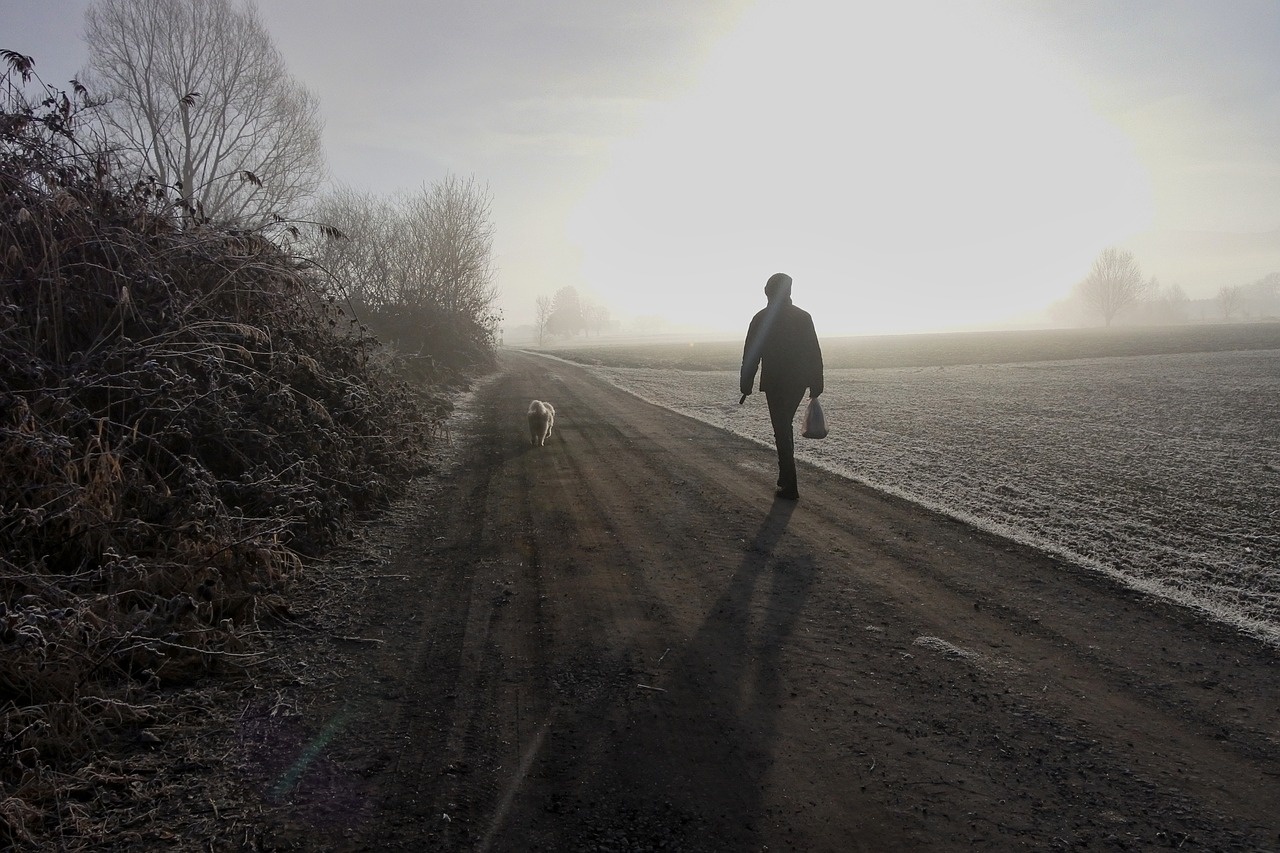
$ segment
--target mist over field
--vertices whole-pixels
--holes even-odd
[[[1280,324],[1120,334],[1036,333],[893,337],[826,342],[826,389],[822,397],[832,435],[822,441],[796,440],[798,458],[1028,545],[1233,626],[1276,646],[1280,641]],[[772,436],[760,394],[738,406],[734,344],[640,346],[558,351],[643,399],[757,441],[762,491],[772,484]]]

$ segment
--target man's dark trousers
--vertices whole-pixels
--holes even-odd
[[[765,394],[776,444],[779,467],[778,488],[784,491],[793,492],[797,491],[797,474],[794,453],[794,418],[806,391],[804,386],[793,389],[768,390]]]

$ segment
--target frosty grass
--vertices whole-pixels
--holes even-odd
[[[833,472],[1111,576],[1132,587],[1180,603],[1276,646],[1280,639],[1280,350],[1098,358],[1065,361],[940,367],[828,370],[823,400],[831,435],[824,441],[798,441],[797,456]],[[772,447],[772,435],[760,400],[739,408],[737,372],[595,366],[588,369],[638,397]]]

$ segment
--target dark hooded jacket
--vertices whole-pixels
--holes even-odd
[[[821,352],[811,314],[793,305],[789,296],[780,294],[769,301],[768,306],[753,317],[746,338],[740,377],[740,392],[745,395],[751,393],[756,373],[760,368],[760,391],[765,392],[801,392],[807,387],[813,397],[823,392],[823,365]]]

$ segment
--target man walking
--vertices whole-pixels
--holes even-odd
[[[791,303],[792,278],[788,275],[778,272],[769,278],[764,289],[769,304],[751,319],[746,339],[740,377],[741,403],[752,393],[756,372],[760,369],[760,390],[765,394],[777,448],[779,471],[777,496],[789,500],[798,500],[797,476],[794,455],[794,418],[807,388],[814,399],[823,392],[823,368],[822,357],[811,315]]]

